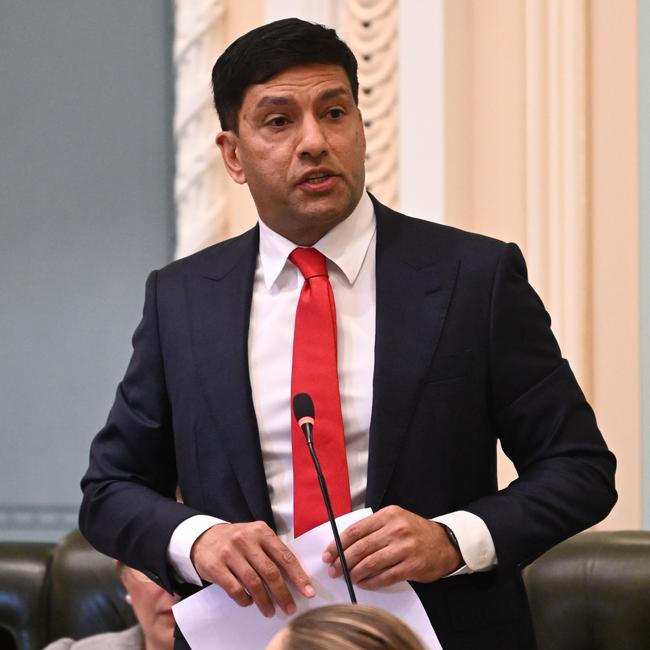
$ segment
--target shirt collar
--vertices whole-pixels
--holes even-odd
[[[359,272],[376,228],[376,223],[373,204],[368,194],[363,192],[361,199],[351,214],[343,221],[325,235],[313,246],[340,268],[350,283],[354,283]],[[291,252],[296,248],[296,244],[270,229],[260,218],[259,222],[260,234],[259,250],[261,267],[266,287],[270,290],[283,269]]]

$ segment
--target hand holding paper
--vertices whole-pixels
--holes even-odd
[[[289,617],[279,610],[273,618],[263,618],[256,609],[239,607],[219,586],[213,585],[174,606],[175,619],[187,641],[194,650],[218,650],[236,647],[247,648],[263,648],[276,633],[287,624]],[[322,552],[331,540],[332,534],[328,521],[290,543],[291,548],[307,573],[316,592],[316,596],[311,599],[306,598],[290,585],[291,590],[298,612],[311,608],[329,604],[349,602],[346,586],[342,578],[331,578],[328,574],[328,565],[322,562]],[[407,582],[403,582],[387,588],[370,591],[362,589],[358,590],[357,596],[360,603],[377,606],[390,611],[410,626],[421,638],[428,650],[440,650],[440,646],[426,613],[415,593]],[[338,518],[337,523],[342,531],[352,524],[371,514],[370,509],[353,512]]]
[[[457,549],[452,546],[441,525],[393,505],[382,509],[347,528],[340,536],[353,583],[367,589],[386,587],[402,581],[432,582],[453,572],[462,562],[462,557]],[[341,576],[341,566],[334,544],[330,542],[323,556],[323,561],[332,565],[329,574],[333,577]]]
[[[293,553],[263,521],[237,524],[218,524],[210,528],[197,539],[192,549],[191,559],[201,578],[218,586],[240,607],[246,607],[254,602],[263,616],[272,617],[275,612],[274,602],[287,614],[295,614],[296,606],[288,587],[288,583],[295,585],[304,597],[311,598],[315,593],[308,576]]]

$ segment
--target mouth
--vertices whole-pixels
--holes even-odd
[[[298,184],[304,188],[314,190],[322,190],[329,189],[333,184],[338,176],[329,170],[314,170],[303,175]]]

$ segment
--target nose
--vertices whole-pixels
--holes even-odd
[[[323,130],[323,126],[317,118],[311,115],[303,118],[298,151],[300,157],[317,159],[323,156],[327,151],[328,145],[326,136]]]

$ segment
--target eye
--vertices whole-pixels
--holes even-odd
[[[282,116],[276,116],[267,121],[267,125],[273,127],[281,127],[286,126],[289,122],[287,118]]]
[[[343,109],[339,108],[333,108],[328,111],[328,116],[334,119],[338,119],[344,116],[345,113]]]

